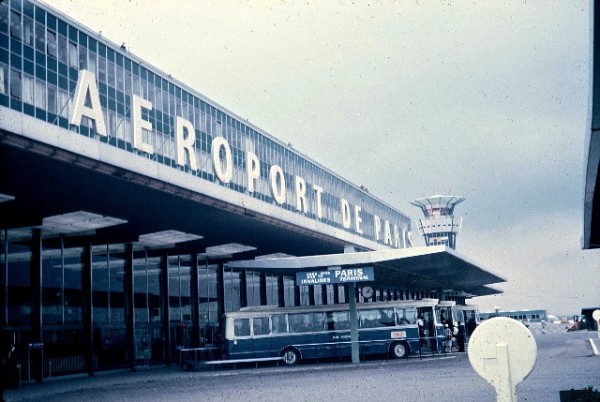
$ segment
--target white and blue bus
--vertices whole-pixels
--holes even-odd
[[[258,359],[282,357],[285,364],[292,365],[304,359],[347,357],[351,356],[350,316],[348,304],[286,307],[285,308],[264,306],[243,308],[239,311],[226,313],[224,318],[223,357],[230,360],[245,359]],[[394,358],[402,358],[425,349],[433,352],[443,350],[444,334],[444,326],[436,320],[437,299],[366,303],[357,305],[357,315],[359,351],[361,355],[388,355]],[[419,316],[423,327],[420,334],[418,326]]]

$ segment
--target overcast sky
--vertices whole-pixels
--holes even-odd
[[[438,193],[458,195],[467,198],[454,212],[464,218],[462,233],[458,236],[457,251],[509,281],[498,286],[505,294],[473,299],[482,311],[494,309],[547,309],[549,313],[578,313],[583,306],[600,306],[600,251],[581,251],[585,147],[589,91],[590,13],[588,1],[353,1],[137,1],[47,0],[49,4],[116,43],[125,43],[131,52],[305,154],[416,219],[421,213],[409,201]]]

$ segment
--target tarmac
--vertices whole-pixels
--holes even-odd
[[[185,371],[176,363],[169,366],[159,365],[133,370],[127,369],[98,372],[91,376],[84,374],[46,378],[41,384],[34,381],[22,383],[18,389],[5,389],[5,400],[10,401],[43,401],[49,397],[54,400],[60,395],[73,395],[79,392],[91,392],[109,389],[113,387],[127,387],[142,386],[146,383],[155,385],[165,381],[167,382],[183,380],[189,380],[191,376],[196,378],[211,377],[223,377],[239,375],[241,370],[229,368],[191,372]],[[297,366],[289,367],[270,365],[259,365],[258,368],[246,369],[256,374],[264,373],[266,375],[274,370],[305,371],[328,370],[328,364],[302,364]],[[589,343],[586,347],[582,345],[581,355],[600,357],[600,341],[597,331],[579,331],[576,337]],[[540,325],[531,325],[530,329],[536,338],[548,334],[566,332],[562,325],[550,325],[543,331]],[[343,366],[348,369],[361,367],[348,362],[346,363],[337,363],[336,367]],[[453,358],[452,353],[444,358]]]

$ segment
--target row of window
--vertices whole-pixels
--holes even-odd
[[[322,312],[279,314],[275,314],[269,317],[239,318],[234,319],[234,336],[239,337],[272,335],[292,333],[300,333],[349,330],[350,326],[349,312],[345,311],[337,312]],[[378,328],[399,325],[416,324],[417,318],[417,308],[388,308],[386,309],[367,309],[358,311],[358,328]]]

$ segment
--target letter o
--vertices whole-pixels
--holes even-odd
[[[277,165],[273,165],[270,169],[270,174],[269,172],[270,180],[270,185],[271,193],[273,197],[278,204],[284,204],[286,197],[286,192],[285,177],[283,171],[281,167]]]
[[[215,137],[212,142],[211,152],[214,172],[221,182],[226,184],[230,182],[233,176],[233,164],[231,150],[227,140],[223,137]],[[220,150],[223,149],[225,158],[223,167],[223,162],[221,158]]]

